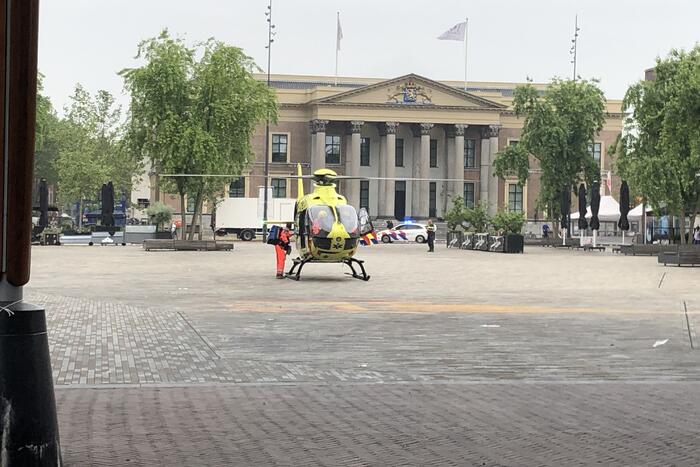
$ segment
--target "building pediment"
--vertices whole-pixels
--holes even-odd
[[[506,106],[421,76],[413,74],[408,74],[397,78],[376,83],[316,100],[311,103],[320,105],[381,106],[432,107],[446,107],[461,108],[473,110],[490,110],[497,111],[504,110]]]

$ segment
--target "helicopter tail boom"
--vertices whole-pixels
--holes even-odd
[[[301,177],[303,176],[301,164],[297,164],[297,174],[300,178],[298,180],[298,196],[297,200],[301,200],[302,199],[304,195],[304,191],[303,180]]]

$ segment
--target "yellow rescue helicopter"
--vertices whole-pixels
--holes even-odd
[[[299,281],[304,265],[311,263],[345,263],[351,270],[351,277],[366,281],[370,279],[364,266],[364,261],[354,258],[361,238],[374,229],[365,209],[361,209],[359,214],[352,205],[348,204],[346,198],[337,192],[336,180],[391,180],[447,182],[462,181],[453,179],[373,177],[355,176],[339,176],[331,169],[318,169],[311,175],[303,175],[301,165],[297,165],[297,175],[288,175],[287,178],[296,178],[298,182],[298,197],[295,204],[294,219],[296,242],[298,257],[293,259],[293,265],[285,276]],[[266,176],[248,175],[215,175],[171,174],[162,177],[209,177],[234,178],[262,178]],[[303,180],[313,179],[313,190],[308,194],[304,194]],[[267,225],[291,223],[287,220],[266,220]]]
[[[343,263],[350,267],[352,277],[367,281],[371,279],[364,267],[364,262],[353,257],[358,248],[360,237],[372,229],[368,216],[359,216],[354,207],[348,204],[346,198],[337,192],[335,182],[338,177],[336,173],[329,169],[321,169],[313,172],[314,190],[305,196],[303,185],[303,176],[299,165],[298,170],[298,197],[295,208],[294,220],[296,237],[296,246],[299,256],[293,260],[293,265],[286,276],[299,280],[302,269],[307,263]],[[359,266],[359,272],[354,267]]]

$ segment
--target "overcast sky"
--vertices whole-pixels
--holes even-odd
[[[608,99],[622,98],[628,85],[643,77],[643,70],[654,65],[655,56],[666,55],[671,48],[691,48],[700,38],[700,1],[688,0],[400,0],[273,0],[273,18],[277,33],[272,59],[272,73],[315,74],[334,75],[335,59],[336,14],[339,10],[344,34],[339,69],[340,76],[393,77],[412,72],[431,78],[461,80],[464,72],[463,49],[459,42],[439,41],[435,37],[469,16],[469,81],[524,81],[527,77],[546,82],[554,76],[571,76],[569,48],[574,28],[574,16],[578,14],[580,31],[578,73],[585,78],[599,78]],[[64,106],[77,81],[92,91],[105,88],[127,104],[117,71],[136,64],[133,58],[139,41],[157,35],[164,27],[192,42],[212,37],[242,48],[264,69],[266,62],[266,0],[41,0],[39,70],[45,74],[45,90],[59,110]]]

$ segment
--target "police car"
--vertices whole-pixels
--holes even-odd
[[[412,242],[423,243],[427,241],[428,235],[425,225],[413,223],[404,223],[396,225],[393,229],[386,229],[378,232],[377,236],[383,243],[404,242]]]

